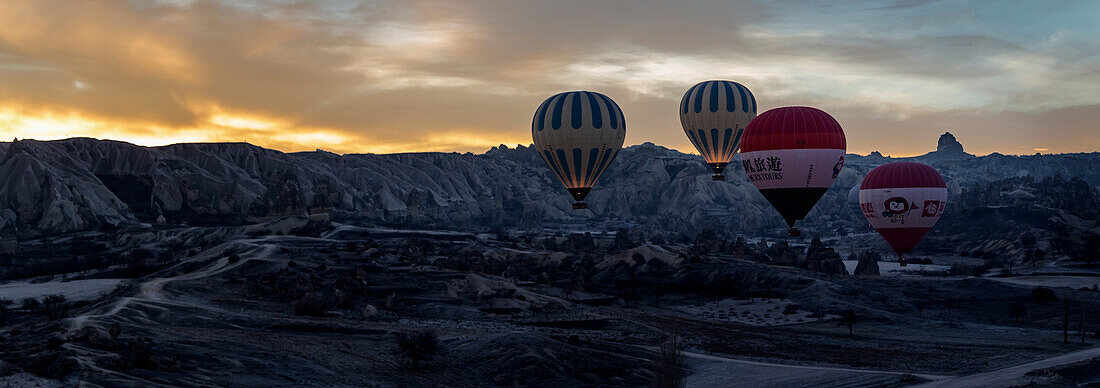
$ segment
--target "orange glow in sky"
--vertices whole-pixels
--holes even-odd
[[[814,105],[831,113],[845,127],[850,152],[918,155],[934,149],[937,135],[950,130],[971,153],[1087,152],[1100,149],[1100,43],[1100,2],[1083,2],[1061,8],[1021,4],[1010,10],[983,3],[935,2],[896,9],[887,3],[781,8],[771,2],[745,1],[669,5],[613,0],[597,4],[558,2],[478,4],[422,1],[370,2],[334,0],[300,3],[207,1],[71,2],[60,0],[10,0],[0,5],[0,138],[51,139],[82,136],[156,145],[184,142],[246,142],[278,150],[387,153],[426,151],[482,152],[497,144],[530,144],[530,117],[546,96],[569,90],[597,90],[611,97],[623,108],[628,124],[627,145],[649,142],[694,153],[680,126],[677,109],[682,93],[699,80],[732,79],[750,87],[762,110],[785,105]],[[1043,15],[1021,20],[1019,15]]]

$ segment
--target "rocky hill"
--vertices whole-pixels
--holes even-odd
[[[433,153],[339,155],[323,152],[284,153],[241,143],[178,144],[160,147],[144,147],[116,141],[75,138],[56,141],[20,140],[0,145],[0,232],[25,236],[71,232],[135,222],[158,222],[209,225],[241,223],[287,214],[322,213],[336,219],[354,219],[375,224],[449,228],[534,227],[641,227],[647,230],[691,234],[702,228],[757,234],[778,233],[784,226],[776,213],[750,184],[740,168],[731,168],[726,182],[711,182],[706,166],[696,157],[649,143],[625,148],[589,197],[589,211],[570,211],[569,199],[531,148],[498,146],[483,154]],[[936,151],[911,159],[931,164],[944,175],[954,196],[971,187],[1016,177],[1076,177],[1091,186],[1100,185],[1100,153],[1016,156],[995,154],[979,157],[968,154],[948,132],[940,138]],[[806,220],[806,228],[820,235],[862,225],[863,221],[846,203],[848,192],[871,167],[903,158],[882,157],[877,152],[867,156],[849,154],[846,167],[834,185]]]

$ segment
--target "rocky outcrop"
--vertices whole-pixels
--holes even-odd
[[[806,251],[804,268],[827,274],[840,274],[847,275],[848,273],[839,254],[831,247],[826,247],[820,239],[814,238]]]
[[[0,206],[2,229],[24,235],[63,233],[134,222],[156,223],[162,218],[167,224],[225,224],[261,221],[283,215],[326,214],[336,221],[352,219],[387,225],[446,227],[457,225],[492,227],[534,227],[548,225],[593,225],[612,230],[627,226],[670,235],[694,235],[700,230],[713,227],[724,235],[780,233],[785,225],[769,204],[745,178],[735,159],[726,172],[727,182],[714,182],[699,158],[649,143],[624,148],[589,196],[589,210],[572,212],[569,197],[530,147],[495,147],[484,154],[433,153],[337,155],[325,152],[284,153],[240,143],[179,144],[160,147],[142,147],[122,142],[76,138],[57,141],[22,140],[0,144]],[[945,134],[937,151],[914,159],[931,164],[945,176],[953,196],[969,187],[1013,176],[1075,176],[1092,185],[1100,184],[1100,154],[1026,156],[942,157],[964,153],[952,135]],[[848,155],[844,170],[800,226],[807,230],[832,230],[865,226],[862,216],[845,206],[848,192],[868,170],[895,158]]]
[[[858,263],[854,271],[853,275],[858,276],[880,276],[880,270],[878,264],[878,256],[869,252],[865,252],[864,254],[860,255]]]
[[[965,154],[962,144],[958,142],[954,135],[949,132],[945,132],[938,140],[937,144],[937,148],[935,152],[945,154],[953,154],[957,155],[961,154]]]

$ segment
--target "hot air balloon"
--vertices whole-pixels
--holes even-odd
[[[905,265],[904,254],[912,251],[918,243],[934,225],[945,210],[947,199],[947,191],[945,182],[941,175],[933,168],[924,164],[913,162],[894,162],[879,166],[868,173],[861,184],[859,196],[862,212],[874,229],[881,235],[897,254],[901,265]]]
[[[576,201],[573,205],[573,209],[585,209],[587,205],[583,200],[620,150],[625,140],[626,128],[624,115],[616,103],[603,94],[586,91],[574,91],[557,94],[545,100],[537,109],[532,122],[532,135],[535,147],[546,163]]]
[[[858,215],[862,215],[862,209],[860,205],[859,196],[859,192],[861,183],[857,183],[848,191],[847,196],[847,202],[850,209],[854,214]]]
[[[789,236],[799,236],[799,230],[794,227],[796,221],[803,219],[832,184],[843,167],[846,148],[846,140],[840,124],[829,114],[815,107],[777,107],[761,114],[750,122],[741,144],[742,164],[750,181],[784,218],[790,228]]]
[[[749,122],[756,116],[756,100],[747,87],[732,81],[717,80],[698,83],[689,89],[682,98],[680,109],[680,117],[683,128],[689,139],[703,157],[714,173],[712,180],[724,180],[723,170],[736,154],[744,131]]]

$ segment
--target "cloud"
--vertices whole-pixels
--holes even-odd
[[[495,144],[529,143],[530,114],[545,97],[564,90],[598,90],[612,97],[624,108],[629,126],[627,144],[651,141],[690,151],[674,111],[683,92],[697,81],[730,78],[750,86],[763,109],[785,105],[815,105],[832,112],[847,129],[851,150],[915,154],[925,152],[943,128],[973,140],[969,148],[1007,152],[1040,147],[1058,151],[1096,149],[1100,141],[1081,132],[1099,118],[1100,44],[1095,42],[1096,17],[1080,19],[1088,10],[1054,7],[1029,9],[1035,23],[1023,24],[1012,14],[983,3],[881,1],[832,3],[739,1],[467,2],[401,1],[252,2],[184,1],[136,2],[10,1],[0,7],[0,136],[44,138],[83,135],[159,144],[177,141],[244,141],[290,151],[322,148],[342,152],[482,151]],[[1048,144],[1029,145],[1029,131],[1020,122],[1044,125]]]

